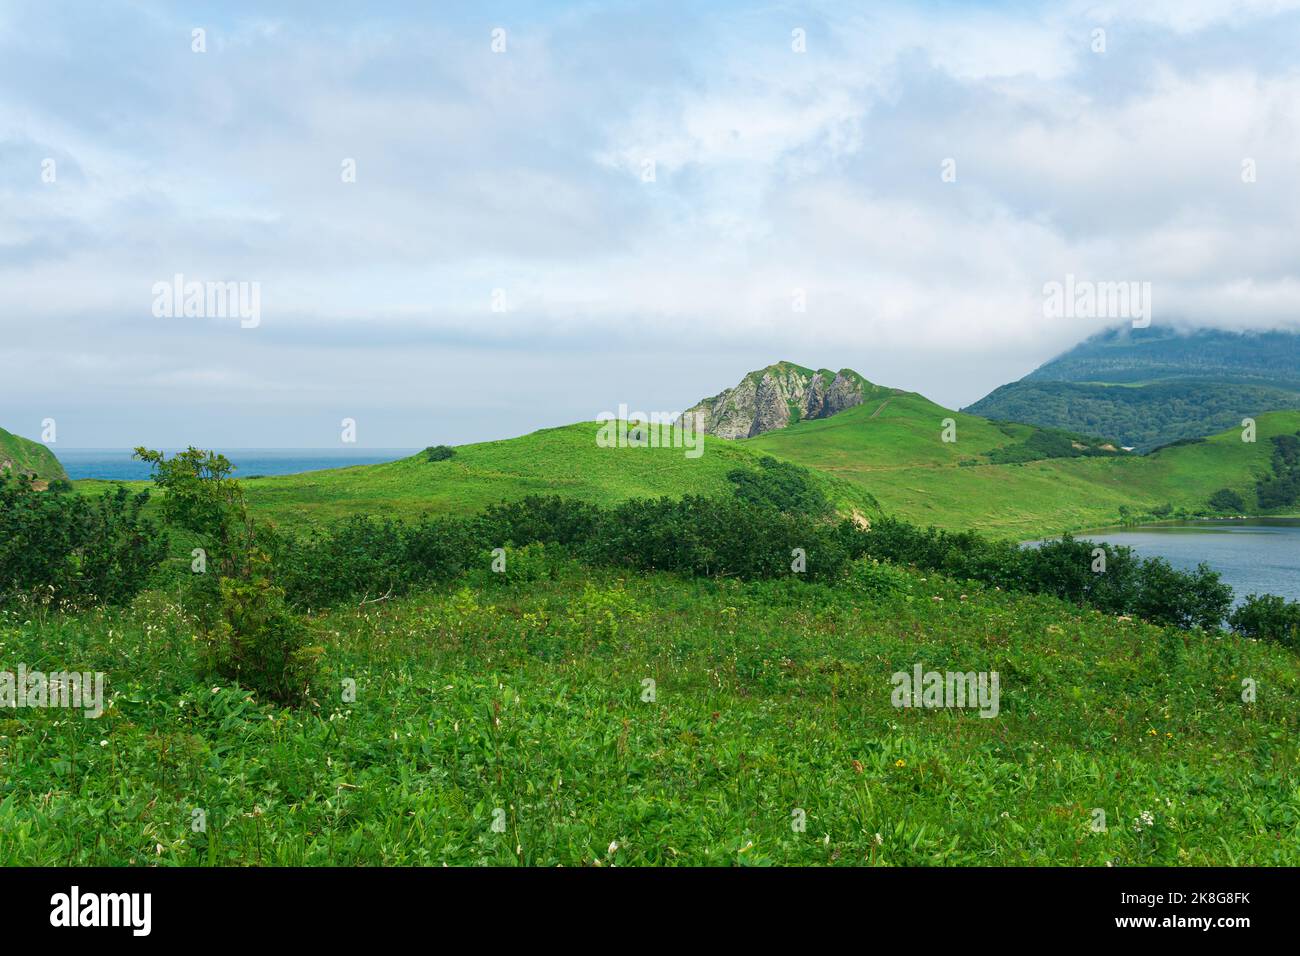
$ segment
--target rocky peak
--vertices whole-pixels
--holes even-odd
[[[700,415],[705,434],[728,439],[747,438],[803,420],[824,418],[863,402],[865,380],[850,368],[834,372],[827,369],[813,370],[784,361],[747,374],[740,383],[710,398],[704,399],[683,413],[683,418]]]

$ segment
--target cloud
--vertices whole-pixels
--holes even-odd
[[[191,427],[240,430],[244,443],[297,444],[281,434],[295,416],[333,422],[332,393],[388,411],[377,444],[418,444],[430,407],[451,408],[509,365],[511,386],[478,400],[504,429],[564,421],[581,403],[548,384],[556,369],[581,380],[599,355],[644,407],[677,407],[732,381],[738,356],[857,366],[869,377],[963,405],[1106,324],[1043,319],[1042,284],[1071,274],[1100,281],[1151,281],[1157,321],[1244,327],[1294,326],[1300,317],[1300,189],[1300,74],[1292,58],[1300,17],[1293,2],[1191,2],[975,7],[955,3],[754,7],[630,4],[567,8],[453,6],[436,18],[414,3],[383,10],[330,2],[272,19],[241,3],[182,15],[119,2],[72,14],[36,4],[6,8],[0,46],[0,320],[4,325],[2,401],[28,415],[55,403],[103,429],[99,443],[186,441],[187,435],[150,436],[160,404],[186,405]],[[263,318],[257,330],[218,320],[157,320],[150,314],[151,286],[179,272],[195,280],[260,282]],[[135,401],[107,425],[90,412],[110,394]],[[289,410],[273,421],[239,416],[269,395]],[[490,29],[505,26],[508,51],[491,53]],[[206,29],[207,53],[191,53],[191,29]],[[57,182],[41,180],[44,158],[57,160]],[[805,31],[806,53],[791,49],[793,29]],[[1106,52],[1093,52],[1095,29],[1106,30]]]

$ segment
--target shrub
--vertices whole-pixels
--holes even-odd
[[[1158,623],[1211,628],[1220,626],[1231,603],[1232,590],[1221,582],[1217,573],[1202,564],[1195,572],[1178,571],[1161,559],[1138,560],[1130,549],[1065,537],[1036,547],[1018,547],[1010,542],[991,541],[974,532],[948,532],[931,527],[923,529],[899,519],[886,518],[876,521],[870,532],[841,527],[840,532],[852,557],[869,556],[1017,591],[1048,594],[1113,613],[1134,613]],[[1105,572],[1093,571],[1094,550],[1100,547],[1105,557]]]
[[[446,445],[439,445],[437,446],[430,446],[425,449],[426,460],[429,462],[436,462],[446,460],[454,457],[456,453],[454,448]]]
[[[1249,638],[1276,642],[1300,651],[1300,602],[1290,601],[1275,595],[1260,595],[1252,594],[1229,616],[1229,623],[1234,630]]]
[[[1217,511],[1239,514],[1245,511],[1246,505],[1240,494],[1228,488],[1223,488],[1214,492],[1208,500],[1209,507]]]
[[[152,481],[163,491],[162,510],[166,521],[186,530],[198,537],[207,555],[207,560],[215,562],[220,576],[226,577],[246,574],[248,561],[254,547],[256,532],[239,482],[232,477],[234,466],[224,456],[211,451],[203,451],[192,447],[168,459],[164,453],[139,447],[135,449],[135,457],[152,466]]]
[[[738,499],[753,505],[771,507],[782,512],[815,516],[824,516],[831,513],[832,508],[824,493],[814,482],[808,470],[790,463],[781,462],[769,456],[760,459],[758,470],[736,468],[727,473],[727,478],[734,486],[733,490]]]
[[[1219,574],[1202,562],[1195,572],[1183,572],[1173,568],[1162,557],[1143,560],[1138,591],[1133,609],[1140,616],[1155,623],[1187,627],[1197,626],[1208,630],[1221,627],[1232,603],[1232,589],[1221,582]]]
[[[904,593],[912,591],[914,577],[896,566],[867,558],[859,558],[849,565],[846,581],[846,586],[855,591],[872,598],[881,597],[895,593]]]
[[[81,605],[100,603],[119,606],[129,603],[148,583],[167,555],[168,541],[156,524],[142,515],[149,493],[132,494],[120,486],[96,499],[65,493],[38,492],[29,477],[0,474],[0,604],[41,589],[50,600]]]
[[[306,626],[285,604],[282,590],[272,585],[266,574],[256,573],[242,579],[224,579],[220,580],[221,615],[217,625],[204,633],[207,664],[214,672],[247,688],[276,703],[295,704],[307,697],[323,648],[309,646]]]

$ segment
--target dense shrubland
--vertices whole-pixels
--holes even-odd
[[[162,530],[142,513],[149,496],[146,492],[133,495],[120,487],[95,499],[68,493],[60,487],[40,492],[28,476],[0,472],[0,605],[23,601],[67,607],[96,604],[125,605],[149,584],[167,553],[168,541]]]

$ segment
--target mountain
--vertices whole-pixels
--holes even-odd
[[[825,369],[813,370],[784,360],[765,368],[750,372],[736,385],[698,403],[683,413],[682,420],[699,415],[704,434],[726,439],[748,438],[804,420],[822,419],[862,404],[868,396],[888,394],[890,390],[873,385],[853,370],[845,369],[835,372]]]
[[[1000,387],[964,410],[987,418],[1015,421],[1103,435],[1143,452],[1177,440],[1202,437],[1240,425],[1242,419],[1271,411],[1300,408],[1300,334],[1287,332],[1241,333],[1204,329],[1186,333],[1155,327],[1136,329],[1126,327],[1097,334],[1016,382]]]
[[[64,469],[52,452],[45,446],[0,429],[0,472],[12,471],[29,474],[38,479],[47,481],[67,478]]]

